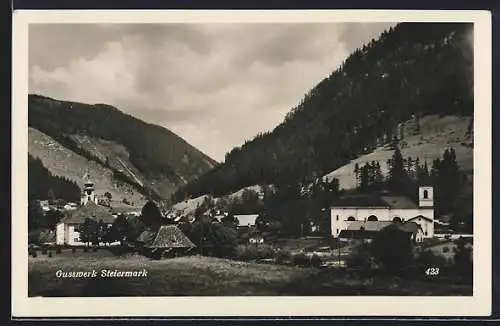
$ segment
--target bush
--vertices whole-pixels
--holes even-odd
[[[359,245],[346,260],[347,267],[354,269],[370,269],[372,266],[372,261],[373,259],[367,245]]]
[[[387,274],[396,275],[403,273],[405,269],[411,265],[413,258],[413,247],[409,236],[398,228],[394,226],[388,226],[380,231],[371,244],[371,247],[375,260],[380,263]]]
[[[236,251],[236,258],[244,261],[262,259],[267,259],[274,258],[275,256],[273,248],[269,245],[263,244],[258,246],[252,245],[241,245],[237,246]]]
[[[280,250],[276,252],[275,253],[275,258],[276,264],[283,264],[286,262],[290,260],[291,256],[289,252],[287,251]]]
[[[310,263],[312,267],[320,268],[319,267],[321,266],[322,262],[321,258],[317,255],[316,254],[312,256],[311,259]]]
[[[444,246],[442,250],[444,254],[445,253],[446,253],[450,251],[450,248],[446,246],[445,247]]]

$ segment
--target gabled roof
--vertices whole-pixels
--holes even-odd
[[[385,228],[390,226],[397,228],[402,231],[413,234],[417,234],[419,230],[422,230],[420,225],[414,222],[409,222],[401,223],[389,221],[353,221],[346,230],[342,230],[339,235],[339,237],[348,238],[366,238],[375,236],[378,232]]]
[[[89,218],[97,222],[101,220],[105,223],[109,224],[113,223],[115,219],[111,213],[109,212],[108,208],[98,205],[91,201],[89,201],[83,206],[82,206],[76,210],[67,213],[66,217],[61,220],[62,223],[69,224],[83,224],[86,218]]]
[[[339,199],[333,203],[332,207],[389,207],[389,205],[379,197],[377,196],[361,194],[357,194],[355,195],[351,195],[345,196]]]
[[[248,214],[244,215],[234,215],[234,216],[238,221],[238,226],[254,226],[256,222],[256,220],[259,215],[257,214]]]
[[[384,228],[394,223],[391,221],[354,221],[348,225],[347,230],[352,231],[379,231]]]
[[[412,218],[408,219],[408,221],[410,221],[420,218],[425,219],[429,221],[433,221],[432,219],[421,215],[417,215],[419,216],[416,216]]]
[[[176,226],[174,225],[162,225],[156,232],[149,230],[143,231],[136,241],[144,243],[145,247],[152,248],[192,248],[197,246]]]
[[[354,194],[345,196],[333,203],[332,207],[374,207],[381,208],[404,209],[414,209],[419,208],[417,204],[407,197],[384,194],[380,195],[372,194]]]
[[[396,209],[415,209],[419,207],[413,201],[406,197],[400,196],[382,196],[381,199],[388,204],[391,208]]]

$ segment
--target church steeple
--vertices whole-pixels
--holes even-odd
[[[81,205],[86,205],[89,201],[93,202],[97,204],[97,198],[95,195],[95,189],[94,184],[91,180],[88,171],[84,176],[85,182],[84,180],[84,185],[81,198]]]

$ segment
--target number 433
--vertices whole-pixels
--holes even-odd
[[[425,274],[428,276],[435,276],[439,275],[439,273],[440,269],[437,267],[431,267],[426,269]]]

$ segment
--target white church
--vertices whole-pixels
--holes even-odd
[[[80,246],[87,245],[81,240],[80,235],[81,229],[87,218],[89,218],[97,222],[101,221],[108,226],[112,225],[115,219],[115,218],[107,208],[98,204],[98,199],[95,193],[94,183],[89,180],[84,183],[84,187],[82,191],[81,202],[81,206],[76,210],[68,212],[66,216],[56,225],[56,245]]]
[[[331,225],[332,237],[337,238],[342,237],[341,233],[346,234],[344,230],[355,231],[353,228],[357,228],[362,231],[369,226],[372,230],[377,231],[393,222],[398,222],[409,225],[414,223],[407,222],[415,222],[418,228],[419,237],[424,238],[432,238],[434,235],[434,210],[433,187],[429,186],[420,186],[418,189],[418,204],[406,197],[387,194],[375,195],[354,195],[343,197],[331,207]]]

